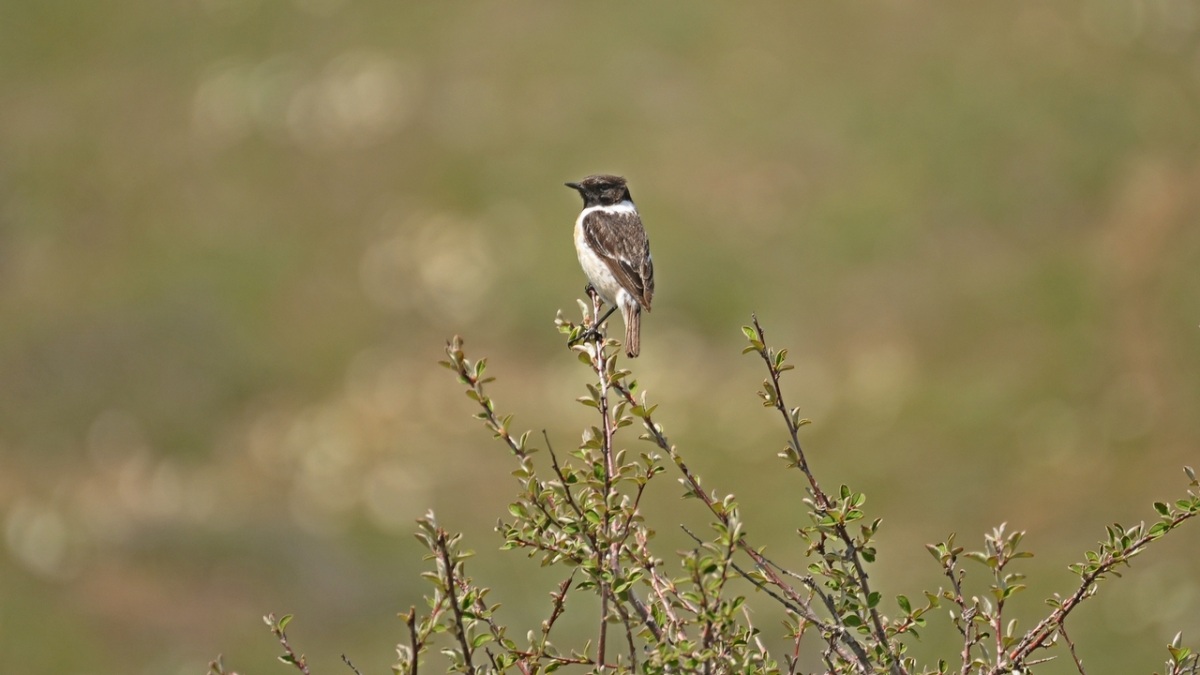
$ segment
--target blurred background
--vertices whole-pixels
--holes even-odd
[[[1030,591],[1011,607],[1025,629],[1045,613],[1042,597],[1075,588],[1066,567],[1103,536],[1103,524],[1155,518],[1149,503],[1183,494],[1182,464],[1200,462],[1200,6],[1193,0],[1092,0],[1031,3],[550,3],[401,3],[358,0],[195,0],[93,3],[13,1],[0,4],[0,651],[9,673],[200,673],[219,652],[241,673],[286,672],[261,615],[296,613],[289,632],[318,672],[339,672],[344,652],[366,673],[386,672],[403,629],[397,617],[426,592],[412,521],[431,508],[479,554],[469,568],[519,635],[545,617],[554,581],[518,554],[501,554],[492,528],[516,489],[509,456],[477,422],[453,375],[435,365],[450,334],[463,334],[470,357],[489,356],[499,408],[567,450],[591,418],[574,400],[588,378],[551,324],[558,308],[575,318],[584,282],[570,239],[580,199],[561,183],[600,171],[627,175],[653,242],[658,288],[634,370],[668,432],[711,488],[739,495],[754,539],[797,567],[802,481],[775,458],[785,435],[754,395],[763,366],[739,352],[752,310],[797,365],[784,392],[813,421],[803,440],[821,479],[867,492],[869,515],[885,517],[874,579],[887,596],[939,587],[942,579],[923,546],[954,532],[971,547],[999,522],[1028,532]],[[1070,628],[1092,675],[1159,669],[1175,631],[1200,644],[1200,529],[1193,525],[1158,545],[1080,611]],[[675,524],[703,520],[668,473],[651,496],[664,557],[684,545]],[[940,614],[916,654],[952,655],[953,630]],[[771,605],[755,600],[761,628],[772,641],[781,631]],[[1043,672],[1075,672],[1065,661]]]

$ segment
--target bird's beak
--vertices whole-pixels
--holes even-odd
[[[565,182],[564,185],[578,191],[581,187],[579,183],[573,182]]]

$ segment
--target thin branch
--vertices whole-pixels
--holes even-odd
[[[584,658],[568,657],[538,653],[520,650],[512,650],[510,653],[526,659],[541,658],[562,665],[596,665],[596,662],[590,658]]]
[[[630,615],[624,607],[622,603],[616,602],[614,606],[620,616],[623,626],[629,652],[631,671],[636,672],[638,668],[638,663],[636,645],[632,630],[632,621]]]
[[[487,625],[491,633],[497,644],[503,644],[504,631],[497,623],[494,617],[480,595],[476,595],[473,605],[476,617],[481,618]],[[464,593],[470,593],[470,586],[466,580],[460,579],[458,581],[460,587]],[[484,649],[490,659],[495,664],[495,659],[491,651]],[[522,671],[526,670],[522,664]]]
[[[648,574],[648,582],[660,608],[669,622],[669,626],[664,626],[661,633],[655,630],[654,634],[657,640],[672,642],[686,638],[680,627],[682,623],[667,596],[674,589],[671,581],[663,577],[657,570],[658,565],[649,553],[647,536],[644,531],[638,531],[635,535],[636,546],[629,549],[631,554],[637,562]],[[643,608],[641,611],[645,612],[644,620],[653,621],[648,611]],[[668,636],[668,628],[673,629]]]
[[[570,489],[570,485],[562,469],[547,433],[543,429],[543,435],[547,444],[548,452],[551,458],[552,468],[561,485],[568,503],[575,515],[582,521],[585,517],[582,508],[577,504]],[[585,531],[594,547],[596,546],[596,541],[589,533]]]
[[[511,417],[503,419],[497,417],[494,410],[494,405],[490,398],[486,396],[483,385],[493,379],[482,377],[486,364],[486,359],[480,360],[473,366],[465,357],[462,349],[463,343],[462,338],[456,335],[447,343],[446,352],[450,359],[439,363],[458,374],[461,383],[469,386],[468,396],[477,402],[483,411],[475,416],[485,421],[496,437],[503,440],[518,458],[525,459],[529,456],[529,452],[523,448],[524,435],[519,442],[511,436],[507,428],[507,424]]]
[[[450,559],[449,550],[445,531],[439,528],[436,539],[438,552],[446,573],[446,585],[450,603],[455,617],[454,625],[455,633],[463,653],[464,662],[470,675],[476,672],[472,660],[472,652],[467,639],[463,612],[458,600],[454,572],[455,563]]]
[[[345,654],[342,654],[341,657],[342,661],[348,666],[355,675],[362,675],[361,672]]]
[[[290,644],[286,635],[285,628],[292,615],[285,616],[277,622],[274,614],[268,614],[264,620],[285,651],[285,655],[279,660],[291,664],[304,675],[311,675],[304,654],[297,654]]]
[[[628,512],[624,521],[620,526],[621,537],[615,544],[619,550],[628,551],[632,558],[632,549],[626,545],[629,537],[635,532],[631,525],[634,518],[637,514],[647,483],[639,483],[632,503],[628,508]],[[631,587],[627,592],[629,602],[636,610],[642,622],[651,632],[656,642],[662,640],[661,631],[648,608],[637,596]]]
[[[613,472],[613,460],[612,443],[614,431],[609,409],[608,392],[610,377],[606,367],[607,363],[603,340],[599,339],[595,342],[592,361],[593,368],[599,379],[599,409],[602,419],[602,451],[604,463],[603,488],[603,538],[611,538],[611,500]],[[608,556],[612,555],[613,551],[604,549],[598,536],[596,546],[596,563],[601,600],[598,643],[598,667],[602,673],[607,659],[607,631],[610,595],[610,588],[603,578]],[[598,316],[602,302],[597,292],[589,286],[588,292],[593,302],[593,316]],[[612,562],[615,566],[618,561],[614,558]]]
[[[811,575],[802,575],[787,569],[765,556],[761,556],[763,560],[782,575],[793,577],[802,583],[809,591],[809,602],[813,596],[818,598],[834,618],[838,620],[837,625],[845,629],[844,623],[842,623],[833,598],[820,587]],[[825,624],[818,622],[818,627],[824,629]]]
[[[575,499],[568,480],[546,431],[542,430],[543,435],[551,460],[552,469],[561,486],[568,505],[580,522],[587,522],[584,511]],[[629,590],[629,601],[637,612],[643,625],[648,628],[656,641],[660,641],[662,637],[661,629],[657,624],[648,608]],[[616,543],[621,549],[633,530],[630,526],[638,510],[646,486],[644,482],[638,486],[628,514],[620,526],[621,537]],[[524,547],[531,547],[553,552],[573,561],[577,565],[582,564],[582,558],[562,550],[539,543],[516,538],[515,542]],[[594,551],[601,547],[598,539],[588,528],[579,530],[588,540]],[[547,518],[552,518],[548,513]]]
[[[551,594],[552,600],[552,609],[551,614],[547,621],[543,624],[543,634],[539,649],[544,651],[549,635],[554,625],[565,609],[565,598],[573,582],[577,570],[572,570],[571,575],[560,584],[557,591]]]
[[[784,403],[781,386],[780,369],[771,359],[766,343],[765,333],[756,316],[752,314],[752,322],[762,348],[758,352],[766,365],[774,388],[774,406],[784,419],[792,446],[798,459],[797,465],[806,477],[811,487],[816,505],[823,511],[827,511],[831,505],[829,498],[822,490],[815,476],[810,469],[799,440],[799,425]],[[864,598],[871,595],[869,579],[858,549],[844,523],[835,523],[834,528],[846,549],[846,557],[854,567],[856,579]],[[899,675],[905,672],[883,626],[877,607],[871,605],[868,610],[877,644],[885,650],[891,664],[891,671]]]
[[[743,605],[741,609],[742,614],[748,628],[753,636],[754,643],[759,652],[759,659],[765,661],[768,653],[768,650],[762,640],[759,632],[753,628],[753,622],[747,606]]]
[[[796,618],[796,628],[793,640],[793,651],[790,657],[784,657],[789,667],[789,675],[796,675],[798,671],[801,646],[804,635],[810,622],[800,615],[793,613]]]
[[[956,567],[958,553],[961,549],[953,548],[953,535],[946,545],[945,557],[939,557],[943,572],[950,582],[953,595],[951,599],[959,609],[957,616],[951,611],[951,616],[955,627],[963,638],[962,648],[960,652],[961,662],[960,675],[968,675],[971,669],[971,650],[980,638],[973,621],[978,609],[975,605],[968,606],[962,591],[962,584],[963,572]],[[935,551],[935,547],[930,546],[930,551]]]
[[[530,548],[539,551],[556,555],[564,559],[569,561],[574,565],[583,565],[584,559],[578,555],[568,550],[559,548],[540,540],[533,541],[517,536],[512,536],[508,541],[522,548]]]
[[[405,616],[405,621],[409,628],[410,636],[410,642],[412,653],[412,667],[410,675],[418,675],[419,663],[419,658],[421,643],[418,638],[416,615],[415,607],[410,607],[410,612]]]
[[[978,642],[980,638],[977,628],[975,626],[975,617],[979,609],[974,606],[969,607],[961,606],[960,618],[964,625],[963,632],[964,640],[960,656],[961,656],[962,663],[960,675],[968,675],[971,668],[971,658],[970,654],[971,650]]]
[[[554,451],[547,433],[543,429],[543,435],[547,444],[548,452],[551,458],[552,469],[560,484],[568,504],[580,523],[586,523],[587,521],[584,511],[575,499],[571,489],[571,484],[568,480],[559,462],[557,455]],[[593,551],[599,551],[601,543],[598,537],[588,528],[583,528],[579,531],[589,542]],[[555,520],[547,513],[548,518]]]
[[[650,439],[670,456],[684,477],[684,483],[694,497],[700,499],[719,521],[727,527],[731,524],[728,517],[709,494],[701,487],[698,478],[691,471],[649,413],[634,414],[641,419]],[[751,558],[767,580],[792,601],[791,609],[808,618],[815,624],[829,625],[813,612],[808,602],[789,584],[784,581],[771,567],[767,560],[742,536],[738,541],[738,547]],[[860,673],[870,673],[873,667],[871,659],[862,645],[850,633],[836,628],[831,632],[854,656],[844,653],[835,640],[833,647],[847,662],[855,662]],[[618,381],[613,385],[622,398],[636,409],[646,410],[644,406],[636,400],[630,389]]]
[[[1082,660],[1078,656],[1074,642],[1070,639],[1065,629],[1065,626],[1059,625],[1059,633],[1067,644],[1071,655],[1078,670],[1081,675],[1086,675]]]
[[[1138,553],[1148,544],[1162,535],[1148,532],[1115,554],[1111,552],[1107,553],[1093,570],[1084,574],[1079,587],[1052,612],[1027,633],[1009,653],[1007,662],[998,664],[989,671],[987,675],[999,675],[1012,672],[1023,665],[1028,657],[1035,651],[1046,646],[1046,642],[1057,632],[1071,612],[1084,600],[1094,594],[1097,582],[1120,564],[1127,562],[1129,558]],[[1168,522],[1168,531],[1200,513],[1200,511],[1183,511],[1176,513]]]

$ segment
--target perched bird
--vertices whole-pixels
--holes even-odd
[[[584,200],[584,208],[576,220],[574,238],[578,258],[590,285],[611,308],[593,327],[593,331],[617,309],[621,310],[626,330],[625,349],[629,358],[638,356],[640,349],[640,319],[642,310],[650,311],[654,287],[653,265],[647,235],[624,178],[612,175],[593,175],[576,182],[569,182],[564,185],[577,190]]]

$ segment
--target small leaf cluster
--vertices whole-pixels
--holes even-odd
[[[278,657],[279,661],[293,666],[304,675],[309,675],[309,670],[306,658],[303,654],[298,654],[292,647],[285,632],[294,615],[289,614],[277,619],[274,614],[268,614],[262,618],[284,650],[283,654]],[[220,666],[219,659],[216,665]]]
[[[1032,553],[1021,549],[1020,544],[1025,535],[1023,531],[1008,532],[1006,523],[1001,525],[985,536],[985,549],[977,551],[966,551],[955,543],[955,535],[951,535],[945,542],[927,545],[927,549],[939,563],[950,584],[949,588],[940,591],[940,598],[951,603],[950,617],[962,639],[961,658],[964,672],[988,672],[994,667],[1003,663],[1008,649],[1020,639],[1015,633],[1017,626],[1015,619],[1005,623],[1004,616],[1005,605],[1010,598],[1026,588],[1021,582],[1025,577],[1022,573],[1011,571],[1010,566],[1014,560],[1032,557]],[[959,565],[960,560],[974,561],[984,567],[991,577],[986,596],[966,595],[964,588],[966,573]]]
[[[484,375],[487,365],[486,358],[471,363],[464,355],[462,338],[455,335],[446,345],[447,360],[439,361],[440,365],[456,373],[460,383],[467,385],[466,396],[480,405],[481,411],[474,414],[475,418],[483,421],[493,433],[494,437],[504,442],[517,457],[523,458],[532,452],[526,445],[530,432],[526,431],[518,437],[514,437],[509,433],[513,415],[497,416],[494,403],[485,393],[484,386],[495,379]]]
[[[515,658],[513,654],[519,651],[516,643],[507,637],[507,630],[493,618],[499,605],[488,604],[486,599],[491,589],[475,585],[465,571],[465,563],[474,553],[461,548],[461,534],[450,534],[438,525],[431,512],[418,521],[417,539],[431,552],[424,558],[433,562],[433,570],[422,575],[433,587],[433,593],[426,597],[428,613],[420,616],[413,608],[403,617],[409,629],[409,641],[397,647],[398,661],[391,667],[395,675],[416,675],[421,658],[434,637],[444,634],[452,636],[439,651],[446,659],[449,672],[476,673],[480,662],[489,663],[498,673],[507,668]],[[492,650],[493,643],[500,647]]]
[[[1200,654],[1182,645],[1182,633],[1177,633],[1167,648],[1170,656],[1166,663],[1166,675],[1197,675],[1200,671]]]
[[[1106,527],[1107,539],[1101,542],[1098,549],[1085,552],[1085,560],[1071,565],[1070,569],[1085,580],[1098,581],[1108,574],[1121,575],[1114,567],[1129,566],[1129,560],[1143,552],[1149,544],[1161,538],[1200,511],[1200,499],[1195,488],[1200,487],[1194,470],[1190,467],[1184,467],[1190,487],[1187,498],[1179,499],[1172,505],[1162,502],[1155,502],[1153,506],[1159,517],[1158,521],[1148,527],[1144,522],[1128,527],[1116,523]]]

